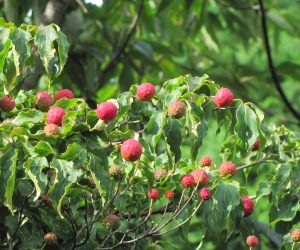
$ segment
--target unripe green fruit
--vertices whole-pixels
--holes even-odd
[[[168,116],[173,118],[178,119],[184,116],[185,112],[185,106],[182,102],[178,101],[174,101],[176,102],[171,103],[169,107],[168,108]]]

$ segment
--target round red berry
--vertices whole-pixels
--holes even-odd
[[[48,111],[51,105],[52,106],[54,102],[54,101],[51,95],[47,92],[39,92],[37,95],[37,99],[35,103],[35,107],[40,110],[43,111]]]
[[[203,166],[211,166],[212,162],[212,160],[210,156],[203,156],[200,160],[200,164]]]
[[[186,188],[190,188],[194,186],[195,185],[195,181],[194,177],[190,174],[186,174],[188,175],[184,175],[181,179],[181,181],[180,181],[182,185]]]
[[[56,124],[56,125],[61,127],[63,118],[66,113],[62,108],[58,107],[53,107],[48,111],[47,116],[47,123],[50,124]]]
[[[202,188],[199,192],[199,196],[200,196],[202,200],[208,200],[212,197],[212,193],[210,189],[208,188]]]
[[[151,83],[144,83],[140,85],[139,85],[137,89],[137,96],[139,100],[148,101],[152,99],[155,94],[155,88],[153,84]]]
[[[116,106],[116,105],[111,102],[104,102],[100,104],[98,104],[97,109],[97,114],[98,118],[104,121],[104,122],[108,122],[114,119],[116,115],[118,110]]]
[[[226,88],[220,88],[217,92],[214,98],[214,100],[215,104],[219,107],[226,107],[230,106],[233,102],[234,98],[234,96],[230,89]]]
[[[185,106],[182,102],[178,101],[175,101],[169,105],[168,110],[168,115],[173,118],[178,119],[184,116],[185,112]]]
[[[207,184],[209,181],[209,177],[206,171],[202,169],[198,169],[194,170],[191,174],[194,178],[195,182],[201,184]]]
[[[55,101],[57,101],[63,98],[69,99],[73,99],[74,97],[74,95],[72,91],[68,89],[61,89],[63,90],[59,90],[56,94],[55,97]]]
[[[293,242],[300,242],[300,229],[294,229],[291,233],[291,238]]]
[[[170,200],[174,198],[174,191],[170,190],[166,190],[165,193],[165,197]]]
[[[236,171],[236,167],[234,163],[229,161],[230,162],[225,162],[221,164],[220,169],[220,173],[222,177],[229,175],[235,175]]]
[[[244,215],[247,216],[251,215],[254,209],[254,204],[251,198],[247,197],[248,196],[244,196],[242,197],[242,201],[244,208]]]
[[[134,139],[128,139],[122,144],[121,149],[121,154],[124,159],[128,161],[135,161],[139,159],[142,153],[142,148],[140,143]]]
[[[159,197],[159,193],[157,189],[154,188],[152,189],[148,192],[148,197],[152,199],[157,199]]]
[[[0,98],[0,109],[4,112],[9,112],[13,110],[16,105],[15,102],[12,97],[8,96],[4,96]]]
[[[249,247],[255,247],[259,245],[259,240],[256,236],[252,235],[251,235],[247,237],[246,242]]]

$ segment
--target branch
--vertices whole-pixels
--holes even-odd
[[[296,118],[300,121],[300,114],[297,112],[289,101],[282,88],[277,75],[276,71],[274,67],[272,56],[271,49],[268,36],[267,22],[266,19],[265,10],[263,0],[258,0],[261,12],[261,19],[263,35],[264,45],[265,45],[268,62],[269,70],[271,74],[272,78],[277,90],[279,93],[284,103],[294,116]]]
[[[236,168],[237,171],[250,167],[255,166],[268,161],[270,159],[268,158],[263,158],[253,163],[250,163]]]
[[[108,64],[102,71],[101,74],[104,74],[113,68],[118,62],[120,57],[123,53],[131,38],[135,30],[142,12],[144,4],[144,0],[141,0],[140,4],[138,8],[137,13],[133,19],[128,32],[123,43],[120,47],[119,49]]]

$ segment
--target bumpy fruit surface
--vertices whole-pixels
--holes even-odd
[[[220,88],[217,92],[214,98],[214,100],[215,104],[219,107],[226,107],[230,106],[233,102],[234,98],[234,96],[230,89],[226,88]]]
[[[236,171],[237,171],[236,168],[235,164],[232,162],[225,162],[221,164],[220,169],[220,173],[222,177],[229,175],[235,175]]]
[[[57,135],[60,133],[60,129],[59,126],[58,126],[55,124],[47,124],[44,128],[44,132],[46,136]]]
[[[13,110],[16,105],[12,97],[8,96],[4,96],[0,98],[0,109],[4,112],[9,112]]]
[[[252,148],[252,151],[257,151],[259,149],[260,143],[259,139],[257,139]]]
[[[158,169],[155,169],[154,173],[154,177],[156,181],[158,181],[162,178],[167,175],[167,171],[165,169],[161,168],[156,168]]]
[[[137,89],[137,96],[139,100],[148,101],[152,99],[155,94],[155,88],[153,84],[151,83],[144,83],[140,85],[139,85]]]
[[[168,108],[168,115],[173,118],[178,119],[184,116],[185,112],[185,106],[182,102],[178,101],[174,101],[176,102],[171,103]]]
[[[121,149],[121,154],[124,159],[131,162],[135,161],[139,159],[142,153],[142,148],[140,143],[134,139],[128,139],[122,144]]]
[[[117,212],[113,212],[109,214],[105,217],[104,222],[107,225],[114,229],[117,229],[119,227],[120,223],[120,214]]]
[[[250,197],[244,196],[242,197],[242,201],[244,208],[244,216],[248,216],[251,215],[254,209],[254,204],[252,200],[253,199],[248,198]]]
[[[35,103],[35,107],[40,110],[43,111],[48,111],[51,105],[52,106],[54,102],[54,101],[51,95],[47,92],[39,92],[37,95],[37,99]]]
[[[148,196],[150,199],[157,199],[159,197],[159,193],[157,189],[154,188],[150,190],[149,189]]]
[[[63,90],[59,90],[56,94],[55,97],[55,101],[57,101],[63,98],[69,99],[73,99],[74,97],[74,95],[72,91],[68,89],[61,89]]]
[[[166,190],[165,193],[165,197],[170,200],[173,199],[175,194],[174,195],[174,191],[170,190]]]
[[[202,169],[198,169],[194,170],[191,174],[194,178],[195,182],[201,184],[207,184],[209,181],[209,177],[206,171]]]
[[[249,247],[255,247],[259,245],[259,240],[256,236],[252,235],[251,235],[247,237],[246,242]]]
[[[212,160],[210,156],[204,156],[199,160],[201,161],[199,161],[202,166],[211,166],[212,162]]]
[[[56,246],[58,244],[57,239],[57,238],[56,234],[52,232],[49,232],[44,235],[44,240],[46,244],[47,245],[52,246]]]
[[[53,107],[48,111],[47,116],[47,123],[50,124],[54,124],[58,126],[61,126],[62,124],[62,120],[64,116],[66,113],[62,108],[58,107]]]
[[[202,200],[208,200],[212,197],[212,193],[210,189],[208,188],[202,188],[199,192],[199,196],[200,196]]]
[[[300,229],[294,229],[291,234],[291,238],[293,242],[300,242]]]
[[[109,169],[109,174],[113,177],[117,179],[119,179],[123,177],[125,173],[125,170],[122,166],[118,166],[114,165],[115,166],[111,166]]]
[[[186,188],[190,188],[194,186],[195,185],[195,181],[194,177],[190,174],[188,174],[182,177],[180,182],[181,182],[182,185]]]
[[[98,118],[104,121],[104,122],[108,122],[114,119],[116,115],[118,110],[116,106],[116,105],[111,102],[104,102],[102,103],[97,105],[97,109],[96,111]]]

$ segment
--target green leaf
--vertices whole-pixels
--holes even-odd
[[[54,150],[53,149],[49,143],[47,142],[42,141],[40,142],[34,147],[34,151],[40,156],[47,156],[51,154],[55,154]]]
[[[57,33],[58,37],[57,39],[58,49],[59,59],[60,63],[59,67],[60,69],[58,73],[59,74],[61,73],[67,61],[68,57],[68,53],[70,46],[70,45],[67,39],[66,35],[59,30]]]
[[[86,160],[87,156],[87,150],[77,143],[72,143],[72,144],[68,146],[66,151],[65,152],[61,154],[59,158],[65,160],[74,162],[75,165],[79,166]]]
[[[182,142],[182,127],[180,121],[176,119],[169,118],[167,123],[164,129],[165,136],[167,137],[167,142],[169,145],[171,150],[175,156],[175,161],[178,161],[181,157],[181,149],[180,149]]]
[[[15,187],[16,171],[16,167],[18,155],[18,150],[16,149],[11,149],[3,155],[0,159],[0,167],[1,165],[0,174],[0,192],[1,196],[0,197],[4,196],[6,206],[13,212],[13,195]]]
[[[13,123],[17,125],[23,125],[29,123],[39,123],[44,118],[44,114],[40,111],[33,109],[25,111],[20,111],[15,119],[13,119]]]

